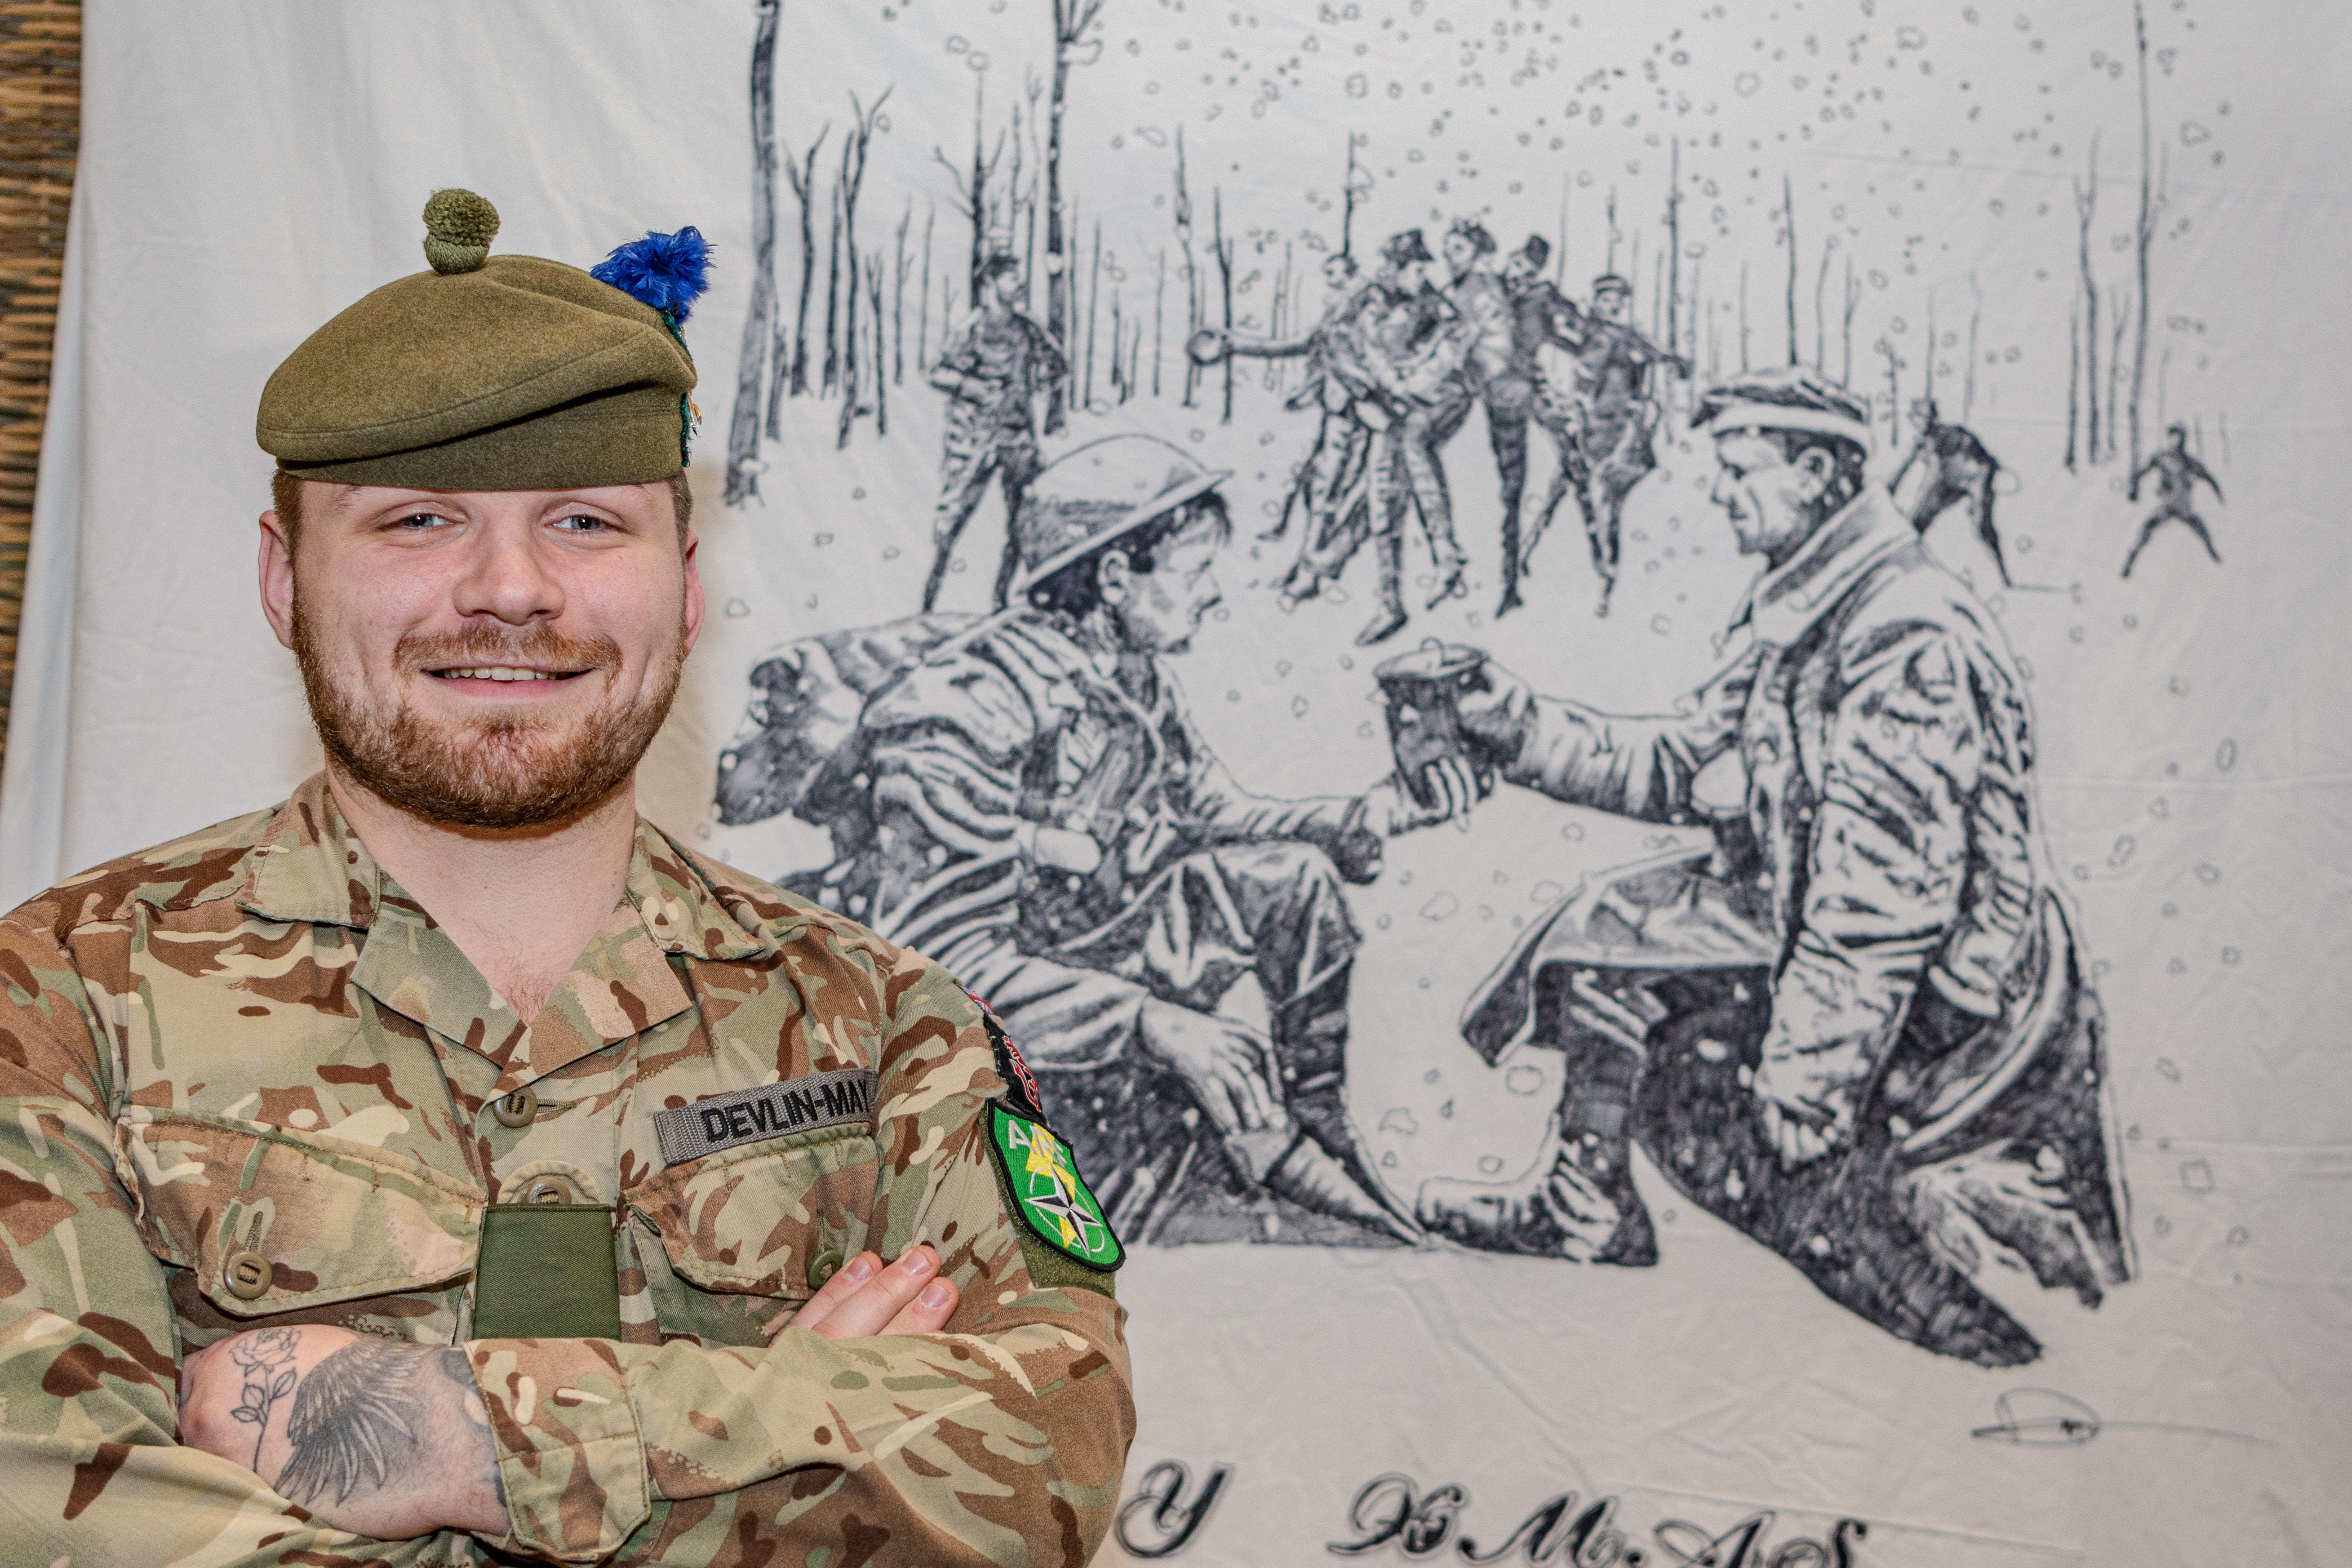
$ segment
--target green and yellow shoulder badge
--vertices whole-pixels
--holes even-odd
[[[1043,1122],[1019,1115],[999,1101],[992,1104],[992,1143],[1020,1223],[1039,1240],[1082,1266],[1105,1274],[1117,1270],[1124,1261],[1124,1250],[1097,1200],[1079,1173],[1072,1149]]]

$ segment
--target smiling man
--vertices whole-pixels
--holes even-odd
[[[1716,830],[1713,841],[1596,877],[1532,928],[1466,1009],[1463,1033],[1491,1062],[1519,1039],[1567,1058],[1554,1139],[1518,1183],[1431,1182],[1420,1211],[1429,1227],[1475,1247],[1639,1267],[1656,1261],[1658,1240],[1633,1175],[1636,1143],[1685,1195],[1788,1258],[1831,1298],[1916,1344],[1990,1365],[2032,1359],[2031,1332],[1978,1289],[1996,1259],[2095,1306],[2132,1271],[2109,1115],[2105,1019],[2040,842],[2027,690],[1996,623],[1865,476],[1871,426],[1865,405],[1807,370],[1759,372],[1706,394],[1692,419],[1716,447],[1715,500],[1760,571],[1736,621],[1749,648],[1668,715],[1614,715],[1534,692],[1490,665],[1486,690],[1463,700],[1462,721],[1509,784],[1635,818]]]
[[[283,805],[84,873],[0,921],[0,1387],[14,1553],[77,1564],[556,1562],[1082,1563],[1107,1531],[1134,1420],[1111,1273],[1122,1252],[998,1030],[936,964],[824,910],[697,857],[635,814],[633,771],[665,717],[704,615],[683,465],[694,373],[677,329],[700,285],[698,236],[647,236],[592,274],[532,257],[488,257],[497,216],[478,196],[445,191],[427,206],[429,270],[380,288],[319,330],[271,377],[257,426],[279,468],[258,552],[263,612],[298,661],[328,764]]]

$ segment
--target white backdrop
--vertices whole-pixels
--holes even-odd
[[[2105,998],[2140,1275],[2094,1311],[2013,1284],[2000,1297],[2044,1347],[2034,1364],[1996,1372],[1928,1354],[1828,1304],[1789,1266],[1636,1173],[1662,1224],[1659,1266],[1620,1270],[1436,1249],[1141,1245],[1125,1278],[1143,1421],[1130,1480],[1161,1459],[1232,1470],[1182,1553],[1203,1563],[1321,1561],[1375,1477],[1467,1489],[1446,1552],[1491,1552],[1549,1498],[1612,1499],[1622,1561],[1675,1564],[2332,1563],[2352,1531],[2339,1476],[2352,1451],[2352,1169],[2347,866],[2352,866],[2343,461],[2347,427],[2346,16],[2283,0],[2154,0],[2147,17],[2153,233],[2143,441],[2179,418],[2228,500],[2200,496],[2223,564],[2173,524],[2118,578],[2152,494],[2124,498],[2129,453],[2065,465],[2082,258],[2074,205],[2098,147],[2088,262],[2101,293],[2099,396],[2129,403],[2142,140],[2130,0],[1748,0],[1577,9],[1571,0],[1111,0],[1071,62],[1065,156],[1079,279],[1097,306],[1091,403],[1046,452],[1099,434],[1150,432],[1235,472],[1224,606],[1180,668],[1198,724],[1253,789],[1292,795],[1359,789],[1389,766],[1366,655],[1349,646],[1370,595],[1279,610],[1268,585],[1295,544],[1258,542],[1315,428],[1252,371],[1224,422],[1219,376],[1181,400],[1185,285],[1171,215],[1179,128],[1203,269],[1214,206],[1234,243],[1237,331],[1311,321],[1358,141],[1357,253],[1393,230],[1480,215],[1503,240],[1551,237],[1571,295],[1605,267],[1634,278],[1636,321],[1655,333],[1667,173],[1679,158],[1678,339],[1706,374],[1787,358],[1783,175],[1796,226],[1796,346],[1891,411],[1927,383],[2004,461],[1999,517],[2020,585],[2007,594],[1957,518],[1930,542],[1987,594],[2032,685],[2043,827]],[[294,670],[257,613],[250,563],[268,473],[250,421],[266,374],[311,328],[370,287],[420,266],[418,207],[440,185],[479,189],[505,216],[497,248],[587,263],[642,230],[698,224],[718,248],[715,287],[689,325],[707,423],[693,460],[713,618],[643,781],[647,814],[763,876],[823,863],[823,834],[788,817],[728,828],[710,807],[715,763],[764,648],[911,612],[927,563],[942,415],[919,373],[960,298],[975,100],[989,138],[1034,110],[1053,65],[1049,0],[784,0],[776,61],[776,127],[790,158],[820,132],[818,235],[852,105],[881,94],[858,220],[887,288],[932,229],[928,273],[896,299],[903,374],[837,451],[838,397],[788,398],[748,506],[720,500],[752,258],[751,0],[513,5],[89,3],[83,139],[0,822],[0,898],[14,903],[63,873],[275,800],[317,763]],[[1507,791],[1469,823],[1397,841],[1381,880],[1351,895],[1368,942],[1351,1006],[1350,1105],[1391,1184],[1521,1167],[1538,1149],[1559,1068],[1539,1052],[1490,1072],[1454,1030],[1463,998],[1522,923],[1588,872],[1656,847],[1656,832]],[[1537,563],[1528,612],[1493,623],[1494,468],[1475,428],[1446,454],[1477,587],[1408,631],[1475,643],[1543,689],[1624,710],[1660,707],[1706,674],[1749,568],[1706,499],[1710,454],[1669,414],[1658,468],[1628,500],[1625,583],[1601,621],[1570,522]],[[973,522],[946,605],[982,608],[1003,529],[993,500]],[[780,181],[779,289],[799,286],[797,211]]]

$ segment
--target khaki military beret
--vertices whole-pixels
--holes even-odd
[[[700,288],[702,243],[691,228],[636,244],[692,237],[692,289],[635,289],[669,307],[662,310],[578,268],[538,258],[487,254],[499,220],[489,203],[466,191],[442,191],[427,205],[425,253],[434,268],[377,288],[313,332],[270,376],[259,403],[256,438],[287,473],[324,481],[451,490],[542,489],[646,482],[668,478],[683,468],[696,372],[676,328]]]

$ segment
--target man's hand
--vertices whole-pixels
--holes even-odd
[[[1768,1040],[1763,1059],[1756,1069],[1752,1085],[1760,1121],[1785,1169],[1790,1170],[1823,1158],[1843,1144],[1851,1131],[1853,1107],[1842,1079],[1832,1078],[1800,1058],[1775,1056]]]
[[[1422,775],[1433,801],[1424,807],[1402,787],[1395,774],[1381,780],[1363,795],[1365,826],[1380,836],[1391,837],[1466,815],[1486,792],[1479,791],[1469,769],[1455,758],[1447,757],[1424,765]]]
[[[486,1415],[466,1353],[457,1348],[398,1342],[321,1325],[256,1330],[225,1340],[188,1358],[182,1372],[181,1443],[251,1469],[276,1491],[334,1528],[381,1540],[407,1540],[451,1528],[497,1540],[511,1529]]]
[[[1244,1024],[1153,999],[1143,1004],[1139,1017],[1139,1037],[1145,1048],[1189,1081],[1211,1121],[1225,1137],[1259,1131],[1286,1120],[1276,1095],[1271,1043]]]
[[[938,1331],[954,1312],[961,1293],[953,1281],[939,1277],[940,1258],[927,1243],[907,1250],[897,1262],[886,1268],[877,1254],[866,1250],[848,1261],[795,1313],[780,1317],[764,1331],[772,1340],[784,1327],[804,1328],[833,1340],[901,1334],[925,1334]]]
[[[1489,659],[1484,663],[1467,686],[1455,698],[1460,727],[1465,736],[1486,751],[1498,765],[1507,765],[1518,757],[1535,719],[1537,695],[1524,680]]]

